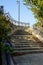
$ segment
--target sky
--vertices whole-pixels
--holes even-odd
[[[20,2],[20,20],[21,22],[30,23],[30,27],[31,26],[36,22],[36,19],[35,19],[33,14],[32,11],[31,11],[23,4],[23,0],[19,0]],[[3,5],[4,7],[5,12],[9,12],[12,17],[13,18],[15,18],[13,19],[18,21],[18,5],[16,1],[18,0],[0,0],[0,6]]]

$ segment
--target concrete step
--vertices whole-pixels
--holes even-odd
[[[25,45],[15,45],[12,47],[39,47],[39,45],[36,45],[29,44]]]
[[[11,43],[18,44],[38,44],[36,42],[30,41],[23,41],[25,42],[21,41],[23,42],[19,41],[15,41],[17,42],[13,42]]]
[[[15,47],[25,47],[34,46],[36,46],[34,47],[39,46],[39,44],[31,43],[24,43],[26,44],[22,43],[16,43],[12,45]]]
[[[43,52],[43,49],[32,50],[26,49],[28,50],[14,50],[13,53],[18,52],[18,53],[25,52],[30,52],[28,53],[33,52]]]
[[[15,43],[16,42],[25,43],[34,42],[31,40],[16,40],[15,42],[15,40],[11,42]]]
[[[32,50],[39,49],[43,49],[43,47],[15,47],[14,50]]]

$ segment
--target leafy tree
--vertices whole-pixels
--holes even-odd
[[[3,42],[3,39],[5,39],[10,31],[10,27],[8,19],[7,21],[6,18],[2,15],[0,15],[0,38]]]
[[[42,27],[43,25],[43,0],[24,0],[25,4],[33,13],[35,17],[36,18],[37,18],[39,24],[39,20],[40,22]],[[30,7],[29,8],[29,6],[30,6]]]
[[[4,15],[3,9],[0,8],[0,64],[2,65],[2,53],[5,49],[9,51],[10,49],[11,51],[10,47],[6,48],[5,45],[5,41],[4,43],[5,39],[9,38],[8,37],[8,35],[11,31],[11,26],[10,28],[9,19],[8,21]]]

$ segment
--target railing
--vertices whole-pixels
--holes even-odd
[[[43,28],[41,27],[33,26],[33,29],[40,31],[38,32],[43,32]]]
[[[19,22],[15,20],[11,17],[9,13],[5,13],[4,16],[9,20],[11,20],[9,21],[15,25],[18,25],[19,27]],[[29,23],[26,23],[20,22],[20,26],[29,27]]]

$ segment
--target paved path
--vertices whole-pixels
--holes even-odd
[[[20,56],[15,56],[14,58],[17,63],[17,65],[43,65],[43,53],[39,53],[37,54],[31,54]]]

